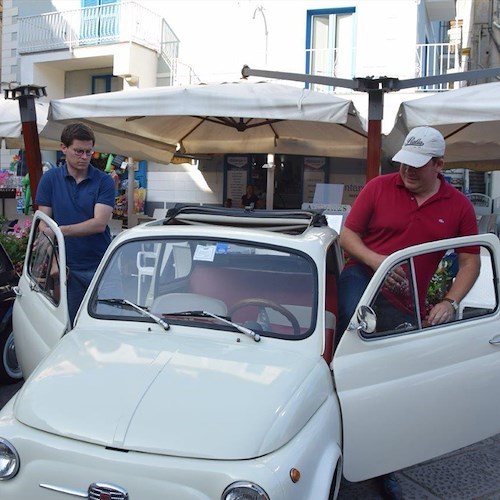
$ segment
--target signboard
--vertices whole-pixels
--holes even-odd
[[[302,198],[304,202],[313,202],[317,184],[324,184],[326,179],[326,171],[327,159],[324,157],[304,157],[303,182],[303,194]]]
[[[226,157],[226,198],[231,198],[233,201],[233,206],[239,206],[241,198],[246,191],[246,188],[248,181],[250,162],[248,156],[238,156],[234,155]]]

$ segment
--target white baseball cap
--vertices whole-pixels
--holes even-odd
[[[427,164],[432,157],[443,157],[445,152],[445,142],[444,138],[440,132],[432,127],[423,126],[412,129],[406,137],[403,145],[401,149],[391,160],[417,168],[419,168]]]

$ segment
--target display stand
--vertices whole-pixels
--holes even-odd
[[[2,201],[2,216],[6,217],[5,216],[5,199],[11,199],[16,198],[16,188],[0,188],[0,197]]]

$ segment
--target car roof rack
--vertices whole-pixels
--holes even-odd
[[[321,210],[272,210],[237,208],[227,208],[202,205],[180,204],[168,210],[165,217],[160,223],[164,225],[179,224],[210,225],[218,225],[238,227],[245,227],[263,229],[270,231],[292,234],[301,234],[309,228],[327,226],[327,220]]]

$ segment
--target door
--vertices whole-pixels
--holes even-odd
[[[119,0],[82,0],[81,4],[83,9],[82,12],[80,36],[82,44],[97,44],[107,42],[115,41],[119,34],[120,10]]]
[[[367,320],[364,326],[355,316],[340,342],[334,357],[333,370],[342,412],[344,439],[344,476],[351,481],[359,481],[410,466],[500,433],[500,320],[498,301],[499,240],[494,234],[474,236],[429,243],[398,252],[387,258],[375,274],[357,307],[370,306],[375,314],[377,323]],[[456,272],[455,261],[456,249],[474,251],[472,244],[479,245],[482,263],[480,276],[475,285],[461,303],[454,320],[445,324],[426,327],[425,318],[426,311],[445,296]],[[418,255],[437,255],[439,265],[428,289],[424,304],[419,298]],[[397,307],[389,300],[390,272],[396,269],[404,270],[407,277],[405,292],[400,294]]]
[[[311,10],[307,12],[306,57],[306,65],[308,74],[336,77],[349,78],[353,76],[355,37],[355,9],[348,7],[343,8]],[[325,86],[314,83],[311,87],[316,90],[322,90]],[[328,88],[333,91],[333,86]]]
[[[13,315],[13,327],[17,357],[24,376],[27,377],[34,369],[42,358],[46,355],[69,328],[69,318],[66,289],[67,274],[64,241],[62,234],[53,220],[41,212],[37,211],[34,216],[28,247],[23,270],[16,292]]]

